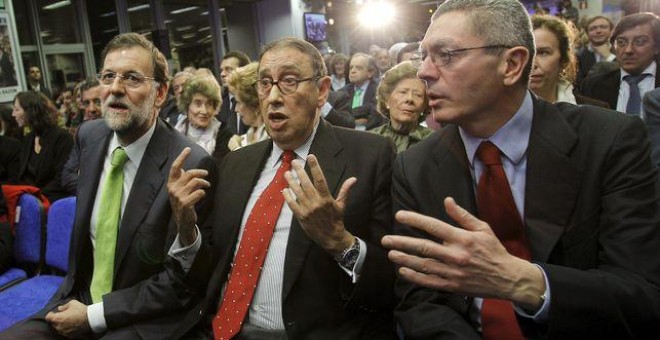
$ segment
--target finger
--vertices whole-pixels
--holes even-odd
[[[201,178],[192,178],[191,180],[186,183],[182,190],[184,194],[189,194],[198,190],[203,190],[210,187],[211,186],[210,182],[207,181]]]
[[[299,160],[294,160],[292,163],[292,170],[294,171],[298,178],[299,183],[302,191],[305,196],[312,197],[316,196],[317,192],[316,189],[312,183],[304,168],[304,163]],[[297,190],[295,194],[298,194]],[[299,199],[301,198],[299,195]]]
[[[55,314],[55,313],[51,311],[50,313],[49,311],[45,317],[45,320],[50,323],[54,322]]]
[[[418,272],[413,269],[405,267],[401,267],[398,271],[401,278],[408,281],[418,285],[430,288],[437,290],[454,292],[456,288],[454,284],[448,280],[436,275],[422,273]]]
[[[309,165],[315,188],[319,194],[324,197],[330,195],[330,194],[325,177],[316,157],[311,153],[307,158],[307,162]]]
[[[171,167],[169,175],[169,181],[174,181],[179,178],[182,168],[183,164],[192,150],[188,147],[187,147],[182,150],[182,151],[172,164]]]
[[[340,207],[342,210],[345,206],[348,199],[349,193],[354,184],[358,181],[355,177],[351,177],[345,181],[344,182],[341,187],[336,199],[337,205],[338,203]]]
[[[291,191],[293,199],[297,201],[298,203],[307,201],[306,195],[301,186],[298,179],[294,178],[294,173],[291,171],[286,171],[284,176],[288,184],[288,188]]]
[[[178,181],[185,183],[197,178],[204,178],[208,175],[208,171],[203,169],[191,169],[187,171],[181,171],[179,176]]]
[[[450,280],[461,273],[459,271],[448,264],[434,259],[415,256],[407,254],[394,250],[393,250],[388,253],[388,258],[394,263],[400,266],[409,268],[421,273],[435,275]]]
[[[447,197],[444,201],[445,208],[448,215],[451,218],[462,227],[467,230],[474,231],[492,231],[488,224],[471,214],[466,210],[457,204],[452,197]]]
[[[301,207],[299,203],[297,201],[292,190],[290,188],[286,188],[281,192],[284,196],[285,201],[294,214],[294,216],[299,217],[301,214]]]
[[[190,209],[194,209],[193,206],[195,205],[205,197],[206,193],[203,189],[199,189],[185,196],[181,201],[181,206],[185,207],[189,207]]]
[[[458,240],[465,231],[455,227],[437,219],[414,212],[401,210],[396,213],[396,220],[401,223],[426,232],[431,235],[445,242],[450,242],[452,243]]]
[[[451,255],[451,251],[444,245],[427,239],[396,235],[387,235],[380,240],[384,247],[404,253],[427,258],[434,258],[443,261]]]

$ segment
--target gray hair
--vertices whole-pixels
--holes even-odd
[[[530,18],[524,6],[517,0],[448,0],[439,6],[433,16],[432,21],[436,20],[440,16],[447,13],[456,11],[465,13],[471,24],[471,33],[483,39],[487,45],[521,46],[527,49],[530,55],[527,64],[523,70],[522,79],[525,85],[528,83],[535,53],[535,45]],[[485,53],[498,53],[497,50],[490,51],[486,49]]]

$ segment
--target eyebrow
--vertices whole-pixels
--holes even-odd
[[[302,70],[295,64],[285,64],[279,66],[280,74],[284,74],[294,72],[300,74],[302,73]],[[269,69],[264,69],[259,71],[259,77],[261,78],[265,76],[267,76],[272,77],[271,72]]]

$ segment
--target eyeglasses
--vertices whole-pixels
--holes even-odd
[[[630,43],[635,47],[642,47],[646,45],[650,40],[648,37],[644,36],[639,36],[637,37],[636,37],[631,41],[626,38],[620,37],[615,40],[615,45],[617,49],[623,49],[627,47]]]
[[[154,81],[155,78],[142,75],[136,72],[129,72],[125,74],[116,73],[116,72],[105,71],[97,74],[97,78],[102,85],[108,86],[114,83],[116,78],[119,78],[121,83],[130,88],[137,88],[141,86],[146,80],[150,80]]]
[[[256,85],[257,92],[261,96],[267,96],[270,92],[273,86],[276,85],[282,94],[287,95],[294,93],[297,89],[299,83],[312,80],[317,80],[321,78],[320,76],[311,77],[302,79],[298,79],[292,76],[282,78],[276,81],[270,78],[264,78],[257,80]]]
[[[98,98],[96,98],[92,100],[83,100],[82,103],[83,107],[85,107],[89,106],[89,104],[93,103],[96,107],[100,107],[101,105],[101,100]]]
[[[451,50],[446,48],[437,48],[436,52],[418,51],[414,53],[410,60],[415,68],[419,68],[428,55],[431,59],[431,61],[436,68],[439,68],[450,64],[452,59],[457,53],[472,50],[482,49],[501,48],[511,48],[510,46],[502,45],[486,45],[488,46],[483,46],[467,48],[463,48]]]

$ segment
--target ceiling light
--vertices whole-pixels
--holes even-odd
[[[171,11],[170,13],[173,14],[178,14],[186,12],[195,10],[199,8],[198,6],[189,6],[191,7],[187,7]]]
[[[64,7],[70,5],[72,5],[71,4],[70,0],[65,0],[57,2],[56,2],[50,5],[44,6],[43,9],[46,10],[52,10]]]
[[[142,4],[144,5],[139,5],[132,7],[128,8],[127,11],[129,12],[133,12],[149,8],[151,6],[148,4]]]

